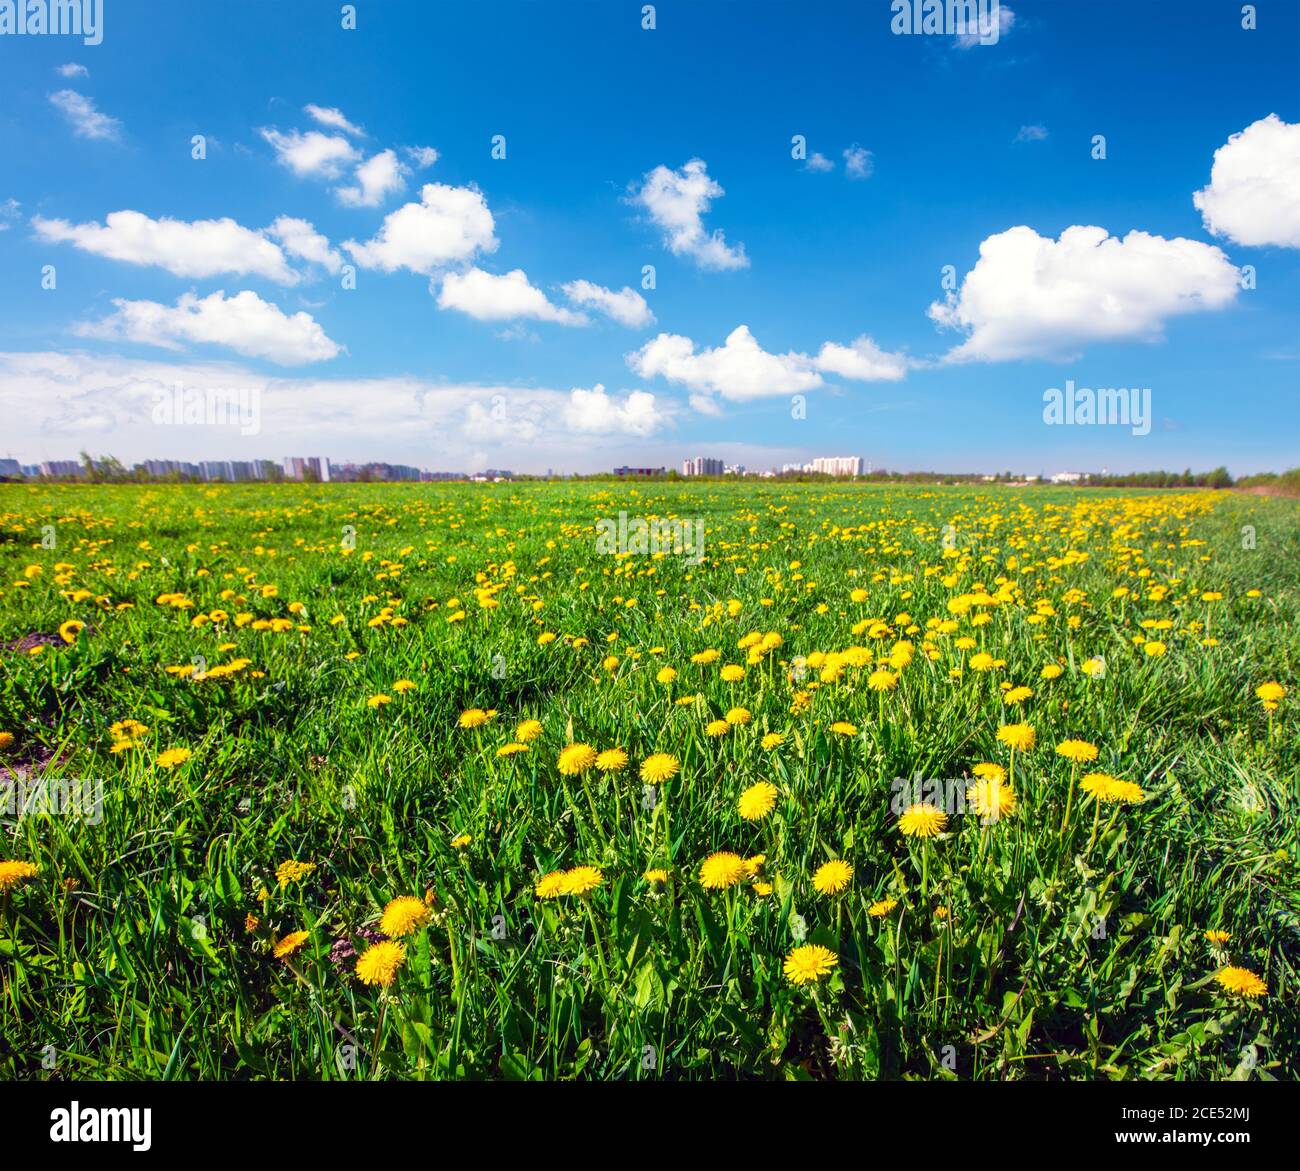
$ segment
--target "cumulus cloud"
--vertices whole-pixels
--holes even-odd
[[[316,122],[332,130],[337,130],[356,137],[365,137],[364,130],[350,122],[338,108],[324,107],[314,104],[309,104],[304,107],[304,111]]]
[[[883,351],[869,336],[861,335],[847,346],[832,342],[825,342],[814,361],[818,371],[857,381],[896,381],[904,378],[908,368],[907,360],[902,354]]]
[[[571,390],[564,412],[565,423],[570,431],[581,434],[602,434],[621,433],[647,437],[657,431],[663,420],[654,394],[640,390],[632,391],[620,400],[607,394],[603,385],[597,384],[590,390],[578,388]]]
[[[286,286],[298,283],[299,275],[290,268],[280,247],[257,231],[243,227],[230,218],[192,222],[165,218],[155,219],[135,210],[121,210],[109,214],[102,225],[97,222],[74,224],[66,220],[34,217],[32,223],[38,237],[44,241],[69,243],[83,251],[132,264],[157,266],[185,278],[203,278],[226,273],[261,276]]]
[[[662,333],[626,357],[628,366],[642,378],[659,376],[699,394],[716,394],[729,400],[746,401],[769,396],[785,395],[818,387],[824,383],[811,358],[801,353],[772,354],[762,349],[746,325],[741,324],[730,333],[721,347],[697,350],[694,342],[686,336]]]
[[[1014,141],[1018,143],[1042,141],[1048,137],[1048,132],[1046,128],[1039,124],[1021,125]]]
[[[743,244],[729,247],[721,230],[707,231],[701,219],[709,210],[713,200],[724,195],[724,189],[708,175],[705,161],[697,158],[689,161],[678,171],[661,164],[645,175],[642,185],[633,191],[632,201],[647,212],[652,222],[661,230],[665,246],[675,255],[688,257],[703,269],[723,270],[747,267],[749,263]]]
[[[1136,230],[1121,239],[1096,226],[1070,226],[1056,241],[1022,225],[983,240],[979,260],[957,290],[929,307],[929,316],[940,326],[963,331],[969,336],[946,356],[946,361],[999,361],[1026,358],[1067,359],[1077,356],[1089,342],[1159,340],[1166,320],[1180,314],[1221,308],[1233,302],[1239,288],[1239,273],[1219,248],[1184,238],[1167,239]]]
[[[867,179],[874,173],[874,158],[872,152],[855,143],[843,151],[846,175],[852,179]]]
[[[390,194],[404,189],[406,168],[392,149],[386,149],[376,154],[357,167],[355,173],[356,185],[336,188],[336,193],[343,205],[355,207],[378,207]]]
[[[835,165],[832,160],[823,155],[819,152],[814,152],[807,160],[805,166],[806,170],[818,173],[825,173],[833,170]]]
[[[408,146],[403,148],[406,155],[417,168],[423,169],[433,165],[439,159],[439,152],[434,148],[426,146]]]
[[[278,161],[300,177],[317,176],[330,179],[337,178],[346,167],[360,159],[360,152],[342,135],[328,135],[316,130],[304,132],[292,130],[286,134],[272,128],[262,128],[259,132],[275,151]]]
[[[481,321],[501,321],[525,318],[565,325],[586,325],[589,320],[583,315],[553,304],[542,291],[531,284],[523,270],[515,269],[503,275],[495,275],[478,268],[471,268],[463,273],[450,273],[443,280],[438,298],[439,308],[457,310]]]
[[[384,220],[378,233],[368,242],[345,241],[343,246],[361,266],[392,272],[400,268],[427,275],[438,268],[471,259],[478,252],[491,253],[498,247],[493,217],[481,192],[475,187],[456,187],[440,184],[426,184],[422,189],[420,203],[410,202],[390,213]]]
[[[1207,231],[1246,246],[1276,245],[1300,249],[1300,124],[1288,124],[1272,113],[1230,137],[1227,143],[1215,152],[1209,186],[1192,194],[1195,207],[1201,211]]]
[[[655,322],[655,316],[642,296],[628,286],[617,292],[586,280],[575,280],[562,286],[565,296],[574,304],[591,308],[630,328],[643,328]]]
[[[116,312],[98,322],[78,324],[74,331],[80,336],[111,340],[121,340],[178,350],[190,343],[221,345],[247,357],[264,358],[281,365],[301,365],[335,358],[341,349],[309,314],[300,311],[290,316],[247,289],[227,299],[223,290],[202,298],[187,292],[172,306],[146,300],[114,299]]]
[[[95,140],[115,141],[119,138],[122,127],[120,121],[99,111],[91,98],[70,89],[65,89],[49,95],[50,102],[62,113],[77,136]]]
[[[21,205],[18,200],[10,197],[0,202],[0,231],[7,231],[11,226],[11,221],[18,220]]]
[[[172,395],[176,386],[199,391],[245,389],[259,394],[260,434],[248,438],[221,426],[177,427],[165,439],[166,454],[175,458],[279,458],[287,448],[342,457],[397,459],[450,470],[471,471],[489,461],[495,466],[543,468],[549,463],[593,468],[624,457],[637,461],[637,447],[647,435],[673,425],[677,404],[640,391],[618,396],[601,391],[447,383],[413,377],[355,378],[265,374],[237,361],[151,360],[75,352],[0,353],[0,416],[6,419],[6,442],[43,459],[77,450],[67,436],[93,430],[99,449],[129,460],[159,456],[161,439],[150,418],[159,395]],[[608,442],[594,445],[592,437],[605,434]]]
[[[64,78],[89,77],[89,71],[86,66],[78,63],[67,63],[57,67],[56,72]]]
[[[285,216],[281,216],[266,230],[268,235],[278,240],[287,254],[296,258],[319,265],[332,274],[337,274],[342,267],[342,256],[331,247],[327,238],[316,230],[311,223],[303,219]]]

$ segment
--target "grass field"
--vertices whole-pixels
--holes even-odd
[[[0,487],[0,771],[16,796],[0,827],[0,1076],[42,1078],[1281,1078],[1297,1076],[1300,882],[1297,833],[1300,504],[1220,493],[783,485],[587,484],[467,486]],[[597,523],[620,516],[703,518],[704,556],[598,552]],[[76,783],[103,798],[75,815],[47,807]]]

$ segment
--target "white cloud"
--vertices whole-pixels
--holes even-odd
[[[324,107],[314,104],[309,104],[304,107],[304,111],[319,124],[333,130],[337,130],[356,137],[365,137],[364,130],[350,122],[338,108]]]
[[[68,63],[57,67],[56,72],[61,76],[66,78],[83,77],[89,77],[89,71],[86,66],[78,63]]]
[[[281,216],[266,230],[267,234],[279,240],[285,252],[291,256],[322,266],[332,274],[337,274],[342,266],[342,256],[331,247],[327,238],[316,230],[310,222],[299,218]]]
[[[643,328],[655,323],[655,316],[642,296],[628,286],[617,292],[589,281],[580,279],[564,284],[562,288],[566,296],[572,303],[592,308],[630,328]]]
[[[855,143],[843,151],[846,175],[852,179],[867,179],[874,173],[874,160],[872,152]]]
[[[640,390],[619,398],[599,391],[445,383],[405,376],[366,379],[267,375],[236,362],[132,359],[77,353],[0,353],[0,416],[6,420],[6,443],[30,460],[74,455],[80,442],[68,436],[93,432],[97,453],[110,451],[128,462],[145,458],[280,458],[286,450],[344,458],[398,460],[447,470],[474,471],[485,466],[544,469],[548,465],[594,469],[621,460],[651,462],[641,453],[644,436],[671,426],[679,407]],[[189,391],[245,389],[259,394],[260,428],[256,436],[242,436],[237,428],[214,426],[159,427],[150,422],[157,396],[172,394],[178,385]],[[594,427],[610,426],[607,442],[593,445]]]
[[[631,391],[621,401],[606,394],[603,385],[597,384],[590,390],[578,388],[571,390],[564,414],[565,424],[570,431],[581,434],[599,434],[622,433],[640,436],[650,436],[664,422],[654,394],[639,390]]]
[[[262,128],[259,133],[274,148],[278,160],[300,177],[317,176],[333,179],[338,177],[346,166],[359,160],[360,152],[342,135],[329,135],[313,130],[304,133],[297,130],[284,134],[273,128]]]
[[[74,330],[79,336],[134,342],[178,350],[188,342],[225,346],[245,356],[268,359],[280,365],[297,365],[332,359],[341,349],[309,314],[300,311],[288,317],[276,306],[245,290],[228,299],[222,290],[200,299],[190,292],[181,296],[174,307],[147,300],[133,301],[115,298],[116,312],[99,322],[79,324]]]
[[[1016,22],[1015,12],[1004,3],[998,6],[997,31],[994,37],[990,21],[988,27],[977,20],[975,27],[955,37],[955,44],[962,49],[970,49],[980,45],[982,40],[995,43],[1008,33]]]
[[[1158,340],[1166,319],[1184,313],[1221,308],[1233,301],[1239,289],[1239,272],[1218,248],[1185,238],[1168,239],[1133,230],[1121,240],[1097,226],[1068,227],[1057,241],[1026,226],[1017,226],[982,241],[979,260],[956,291],[929,307],[929,316],[941,326],[965,331],[969,336],[946,356],[946,361],[999,361],[1026,358],[1066,359],[1078,355],[1089,341]]]
[[[11,221],[19,219],[20,202],[13,198],[8,198],[0,202],[0,231],[7,231],[11,226]]]
[[[858,381],[896,381],[904,378],[909,365],[902,354],[883,351],[869,336],[861,335],[847,347],[830,341],[823,344],[815,361],[816,368],[823,372]]]
[[[808,355],[799,353],[773,354],[762,349],[743,323],[730,333],[721,347],[696,351],[695,343],[685,336],[662,333],[626,357],[629,367],[641,378],[660,376],[699,394],[716,394],[733,401],[746,401],[769,396],[785,395],[821,386],[824,382]]]
[[[439,152],[434,148],[426,146],[408,146],[403,148],[408,157],[417,168],[423,169],[433,165],[439,159]]]
[[[705,160],[691,159],[679,172],[660,164],[646,175],[641,187],[633,192],[632,201],[647,210],[651,219],[662,231],[665,246],[675,255],[687,256],[704,269],[724,270],[747,267],[749,263],[743,244],[732,247],[726,244],[722,230],[706,231],[701,220],[714,199],[725,195],[724,189],[708,175]]]
[[[805,166],[806,170],[819,173],[825,173],[833,170],[835,165],[832,160],[823,155],[819,152],[814,152],[807,160]]]
[[[422,190],[420,203],[407,203],[386,216],[378,234],[366,244],[348,240],[342,245],[362,266],[391,272],[403,267],[426,275],[441,267],[471,259],[478,252],[493,253],[499,245],[494,234],[494,219],[481,192],[473,187],[456,187],[439,184],[426,184]]]
[[[289,267],[280,248],[262,234],[242,226],[228,218],[190,222],[165,218],[156,220],[135,210],[122,210],[108,214],[103,225],[96,222],[73,224],[66,220],[34,217],[32,223],[39,238],[46,241],[70,243],[84,251],[132,264],[157,266],[185,278],[203,278],[225,273],[262,276],[287,286],[297,283],[300,276]]]
[[[117,140],[122,127],[120,121],[97,110],[92,99],[70,89],[65,89],[49,95],[49,100],[65,117],[77,136],[95,140]]]
[[[404,189],[406,167],[400,162],[392,149],[386,149],[376,154],[355,169],[356,186],[336,188],[336,194],[344,205],[354,207],[377,207],[391,194]]]
[[[1046,128],[1039,124],[1021,125],[1015,137],[1016,143],[1043,141],[1049,136]]]
[[[1194,205],[1201,211],[1206,230],[1245,246],[1277,245],[1300,248],[1300,124],[1288,124],[1272,113],[1230,137],[1227,143],[1215,152],[1209,186],[1193,194]]]
[[[586,325],[589,320],[583,315],[554,305],[541,290],[531,284],[523,270],[515,269],[503,275],[495,275],[478,268],[472,268],[463,273],[450,273],[443,279],[437,305],[443,309],[455,309],[481,321],[502,321],[526,318],[566,325]]]

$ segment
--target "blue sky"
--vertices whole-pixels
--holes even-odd
[[[1227,466],[1236,473],[1300,465],[1300,4],[1265,0],[1247,31],[1238,2],[1194,0],[1181,4],[1017,0],[1001,6],[996,44],[966,45],[955,35],[894,35],[890,0],[820,3],[664,0],[647,31],[639,2],[428,4],[361,0],[354,29],[342,29],[339,3],[164,5],[104,0],[102,44],[65,36],[0,36],[0,407],[8,421],[0,452],[30,460],[112,452],[121,457],[386,459],[442,469],[595,470],[620,463],[678,465],[683,455],[710,454],[758,468],[843,453],[893,468],[1039,472]],[[1151,388],[1151,426],[1044,424],[1043,393],[1070,380],[1082,387]],[[157,393],[178,385],[201,394],[251,386],[260,394],[256,435],[227,426],[160,426],[151,420]],[[192,159],[192,135],[206,136],[206,159]],[[1254,266],[1257,288],[1241,288],[1243,265]],[[796,134],[814,161],[791,158]]]

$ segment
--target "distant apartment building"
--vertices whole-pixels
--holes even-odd
[[[330,479],[329,460],[324,457],[285,457],[282,462],[284,479],[295,481],[313,480],[327,483]]]
[[[40,463],[40,472],[42,476],[51,478],[66,477],[79,477],[83,475],[83,469],[81,463],[75,460],[53,460]]]
[[[613,475],[622,478],[652,478],[665,475],[667,470],[663,467],[654,468],[648,467],[634,467],[622,466],[613,469]]]
[[[863,474],[864,462],[861,457],[842,456],[838,457],[818,457],[813,460],[811,470],[815,473],[837,476],[857,476]]]
[[[724,474],[724,460],[709,457],[697,456],[684,459],[682,465],[682,476],[719,476]]]
[[[1075,472],[1058,472],[1050,477],[1050,481],[1055,484],[1077,483],[1087,477],[1087,473]]]
[[[0,478],[9,479],[17,479],[21,478],[23,474],[22,467],[18,460],[14,459],[0,459]]]

